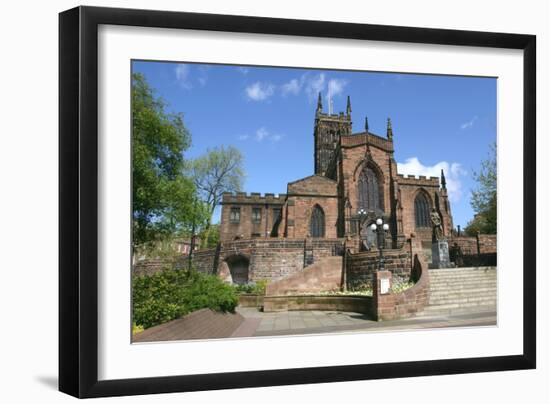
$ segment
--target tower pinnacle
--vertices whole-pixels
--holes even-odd
[[[369,117],[365,116],[365,131],[368,135],[369,129],[369,127],[368,118]]]
[[[393,133],[391,120],[388,116],[387,121],[387,137],[389,141],[393,140]]]
[[[349,94],[347,97],[347,101],[346,114],[349,115],[350,115],[352,111],[350,98]]]
[[[444,170],[442,168],[441,170],[441,186],[443,190],[446,190],[446,179],[444,174]]]
[[[322,104],[322,99],[321,92],[319,92],[318,96],[317,109],[317,113],[322,112],[323,107]]]

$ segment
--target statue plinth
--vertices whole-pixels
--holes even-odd
[[[449,252],[448,243],[446,239],[436,240],[432,241],[432,264],[429,266],[432,268],[451,268],[455,266],[451,262],[449,256]]]

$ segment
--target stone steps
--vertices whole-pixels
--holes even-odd
[[[496,311],[497,295],[497,276],[495,268],[454,268],[450,269],[429,269],[430,280],[429,295],[429,303],[418,316],[442,316],[460,314],[469,314]]]

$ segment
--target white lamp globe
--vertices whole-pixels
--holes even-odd
[[[371,224],[370,228],[372,229],[370,230],[376,231],[377,227],[375,223]]]
[[[383,224],[383,220],[380,218],[379,217],[376,221],[377,226],[378,225],[382,225]]]
[[[385,231],[389,230],[389,226],[386,222],[383,226],[383,228]]]

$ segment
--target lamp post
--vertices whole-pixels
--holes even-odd
[[[389,230],[389,225],[384,222],[382,218],[378,218],[375,223],[371,223],[371,230],[377,234],[377,244],[379,251],[379,266],[378,270],[383,272],[384,268],[384,264],[383,250],[385,242],[385,232]]]

